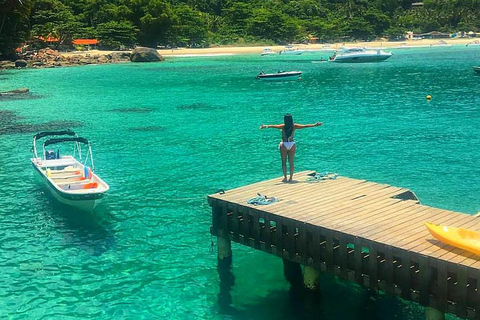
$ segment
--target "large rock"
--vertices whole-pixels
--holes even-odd
[[[136,47],[132,52],[130,59],[133,62],[151,62],[164,61],[164,59],[155,49],[151,48],[141,47]]]
[[[23,68],[27,66],[27,61],[26,61],[22,59],[19,59],[15,61],[15,67],[18,67]]]
[[[19,94],[24,94],[29,93],[29,89],[27,88],[21,88],[13,90],[4,92],[0,92],[0,96],[14,95]]]

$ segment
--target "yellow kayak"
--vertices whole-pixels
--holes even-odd
[[[430,233],[437,239],[443,243],[463,249],[473,253],[480,256],[480,232],[473,231],[468,229],[451,227],[432,224],[433,223],[426,222],[425,224]]]

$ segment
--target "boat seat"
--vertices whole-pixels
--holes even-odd
[[[62,179],[77,178],[82,177],[84,176],[80,173],[76,174],[73,174],[61,176],[49,177],[54,180],[58,179]]]
[[[94,181],[93,179],[87,179],[83,180],[76,180],[68,182],[61,182],[55,184],[59,186],[60,186],[72,184],[85,184],[90,183]]]

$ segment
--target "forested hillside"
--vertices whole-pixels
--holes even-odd
[[[215,44],[275,43],[304,42],[311,36],[318,37],[319,41],[328,41],[358,39],[366,40],[381,37],[393,39],[403,35],[407,31],[421,32],[438,31],[442,32],[465,31],[478,31],[480,27],[480,0],[426,0],[420,4],[410,0],[0,0],[0,55],[8,55],[21,44],[40,37],[60,39],[58,44],[70,44],[73,38],[97,38],[102,47],[112,49],[137,45],[153,47],[157,45],[203,47]]]

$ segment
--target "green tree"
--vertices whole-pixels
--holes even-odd
[[[30,12],[32,3],[28,0],[0,0],[0,56],[6,57],[13,55],[15,49],[28,39],[29,35],[29,26],[28,19]]]
[[[135,43],[137,38],[138,30],[133,26],[131,22],[123,20],[124,21],[111,21],[97,25],[97,34],[99,42],[102,47],[106,47],[110,49],[119,49],[123,47],[132,47]]]
[[[271,10],[260,8],[254,10],[252,17],[247,20],[247,33],[252,35],[261,39],[269,39],[278,43],[285,42],[292,42],[298,39],[302,36],[301,28],[298,22],[277,10]]]
[[[168,44],[168,41],[171,36],[171,30],[172,26],[178,20],[168,1],[162,0],[151,0],[142,8],[144,14],[140,19],[140,42],[144,45],[155,48],[158,43],[164,44]]]
[[[30,20],[32,25],[32,32],[34,36],[46,38],[49,37],[54,37],[59,39],[58,44],[66,43],[70,43],[74,34],[78,32],[82,28],[82,24],[75,19],[68,7],[58,0],[36,0],[32,9],[31,18]]]
[[[193,46],[206,46],[207,44],[208,31],[206,22],[202,15],[202,13],[192,9],[189,5],[180,5],[174,9],[175,16],[178,18],[172,29],[172,35],[169,42],[182,45]]]

